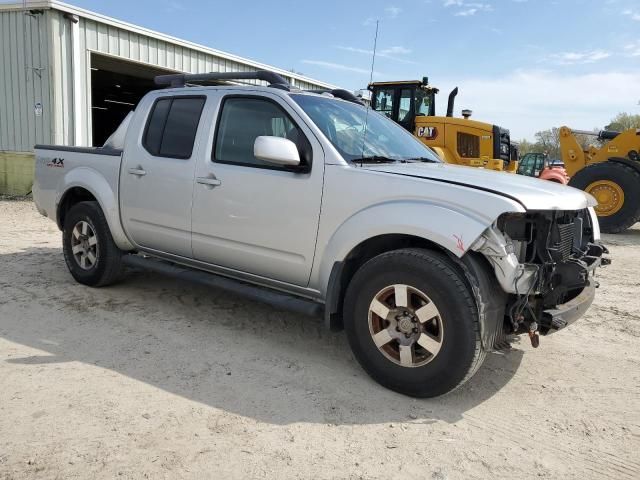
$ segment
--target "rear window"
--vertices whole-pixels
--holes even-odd
[[[143,145],[148,152],[155,156],[184,159],[191,158],[197,129],[206,97],[175,97],[173,98],[163,98],[156,101],[149,117],[143,141]]]

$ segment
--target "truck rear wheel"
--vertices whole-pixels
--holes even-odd
[[[484,360],[485,352],[482,348],[479,335],[478,312],[473,296],[462,274],[446,256],[434,251],[418,249],[403,249],[382,254],[366,262],[355,274],[347,289],[344,311],[345,327],[349,342],[356,358],[367,373],[383,386],[404,394],[417,397],[431,397],[444,394],[463,384],[475,373]]]
[[[608,161],[589,165],[578,172],[570,180],[569,185],[581,189],[594,196],[599,203],[595,208],[599,221],[601,230],[606,233],[618,233],[627,229],[640,220],[640,172],[636,169],[623,163],[615,161]]]
[[[75,204],[65,216],[63,230],[63,250],[66,263],[70,272],[76,281],[82,284],[94,287],[100,287],[114,283],[120,279],[123,273],[122,253],[114,243],[105,217],[98,203],[94,201],[86,201]]]

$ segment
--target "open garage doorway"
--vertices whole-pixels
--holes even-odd
[[[155,76],[174,72],[137,63],[97,54],[91,54],[91,104],[92,146],[101,146],[116,129],[127,114],[132,111],[140,100],[148,91],[158,88],[153,81]]]

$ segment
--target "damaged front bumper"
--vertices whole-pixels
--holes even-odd
[[[595,297],[595,291],[598,286],[598,282],[591,278],[580,294],[571,300],[561,305],[543,311],[539,328],[539,332],[543,335],[548,335],[564,328],[571,324],[583,316],[592,303]]]
[[[594,300],[596,288],[598,288],[599,284],[594,277],[596,269],[601,266],[610,264],[610,259],[602,255],[610,253],[602,244],[598,243],[592,246],[591,250],[597,251],[597,256],[585,257],[591,262],[586,269],[586,284],[580,293],[569,301],[551,308],[544,309],[540,319],[539,332],[543,335],[548,335],[564,328],[571,324],[583,316]]]
[[[610,263],[607,249],[600,243],[597,221],[593,219],[590,210],[579,212],[532,212],[503,216],[471,245],[471,249],[484,256],[493,268],[496,281],[507,296],[504,312],[504,334],[528,334],[534,347],[538,345],[540,335],[548,335],[564,328],[583,316],[593,302],[598,284],[594,277],[597,267]]]

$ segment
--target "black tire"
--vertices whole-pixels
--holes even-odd
[[[462,273],[449,258],[438,252],[420,249],[401,249],[382,254],[368,261],[356,272],[347,289],[344,306],[344,322],[348,340],[356,358],[371,377],[385,387],[406,395],[418,397],[433,397],[452,391],[472,377],[484,360],[486,354],[481,345],[478,318],[478,310],[472,293]],[[425,365],[408,367],[393,362],[375,345],[370,327],[369,307],[372,301],[386,286],[404,284],[425,293],[438,309],[443,330],[440,351]]]
[[[570,180],[569,185],[585,191],[589,185],[600,180],[610,181],[618,185],[624,194],[624,200],[622,206],[616,213],[606,216],[598,216],[601,231],[607,233],[619,233],[627,229],[640,220],[640,171],[633,167],[617,161],[608,161],[589,165],[578,172]]]
[[[109,229],[107,221],[98,203],[94,201],[86,201],[75,204],[65,216],[63,230],[63,251],[66,263],[71,274],[75,280],[82,284],[94,287],[102,287],[116,282],[122,277],[124,270],[122,260],[123,252],[115,245]],[[73,253],[75,239],[74,228],[85,221],[89,226],[89,232],[93,231],[97,241],[93,254],[94,262],[92,266],[88,260],[83,269],[77,254]]]

